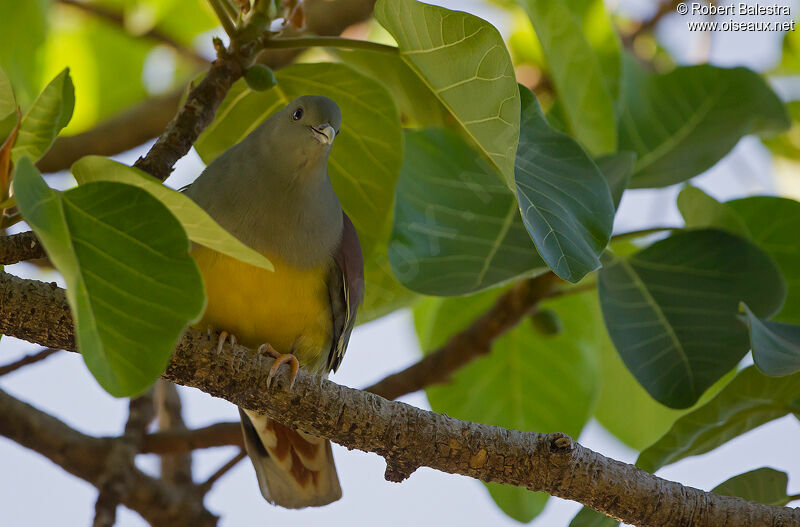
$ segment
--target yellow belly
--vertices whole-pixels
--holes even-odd
[[[225,330],[234,335],[241,344],[254,348],[266,342],[282,353],[295,353],[302,367],[315,373],[324,369],[331,344],[332,319],[326,281],[328,269],[321,267],[302,270],[294,269],[273,255],[267,255],[276,269],[272,272],[255,267],[198,245],[192,252],[203,276],[208,299],[208,306],[199,327],[211,326],[218,331]]]

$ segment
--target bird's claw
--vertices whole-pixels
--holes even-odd
[[[235,335],[229,333],[223,330],[219,335],[218,343],[217,348],[217,354],[220,354],[225,343],[229,339],[232,346],[234,346],[237,341]]]
[[[267,388],[269,388],[281,365],[288,363],[291,367],[289,389],[293,387],[297,375],[299,370],[299,363],[295,355],[291,354],[282,354],[276,350],[269,344],[262,344],[258,349],[259,353],[268,355],[274,358],[275,360],[269,371],[267,379]]]

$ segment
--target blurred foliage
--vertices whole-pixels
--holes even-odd
[[[452,382],[426,389],[432,408],[458,417],[521,430],[565,432],[577,437],[592,416],[629,447],[640,450],[639,465],[649,470],[710,450],[766,422],[791,413],[799,416],[800,282],[800,204],[789,197],[749,196],[721,203],[695,186],[685,186],[676,201],[686,226],[654,239],[637,236],[639,247],[609,243],[615,212],[627,188],[659,187],[690,181],[718,163],[745,135],[759,134],[775,158],[800,159],[800,102],[780,99],[771,86],[778,75],[791,86],[800,80],[800,42],[795,31],[786,34],[780,63],[766,74],[708,64],[677,67],[650,23],[610,15],[600,0],[497,0],[492,3],[509,12],[508,41],[488,22],[476,16],[410,0],[379,0],[369,24],[352,30],[398,49],[334,49],[304,54],[301,63],[272,72],[258,65],[232,88],[195,148],[208,163],[297,95],[313,92],[334,98],[343,110],[343,127],[330,161],[331,180],[364,245],[366,298],[358,317],[362,323],[412,305],[421,347],[428,353],[486,311],[511,282],[552,270],[561,277],[555,294],[494,344],[492,352],[454,373]],[[60,134],[78,133],[159,93],[184,89],[200,72],[218,22],[205,0],[92,0],[76,5],[55,0],[2,1],[0,68],[0,181],[4,223],[18,220],[14,200],[67,282],[80,346],[90,370],[110,393],[129,396],[146,388],[161,372],[182,329],[201,314],[205,293],[187,249],[190,239],[264,267],[270,264],[237,242],[179,195],[144,175],[105,158],[86,157],[72,168],[81,185],[62,193],[49,189],[33,165]],[[784,473],[766,468],[736,476],[715,490],[777,505],[786,499]],[[523,523],[542,511],[547,497],[517,488],[488,485],[489,492],[503,511]],[[615,525],[614,521],[584,509],[571,525]],[[737,371],[737,364],[752,346],[756,365]]]

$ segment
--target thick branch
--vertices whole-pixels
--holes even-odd
[[[226,423],[218,423],[205,427],[191,430],[185,429],[161,431],[147,435],[143,439],[141,453],[148,453],[165,454],[177,452],[185,452],[193,450],[222,446],[233,445],[244,447],[241,428],[239,422],[228,422]]]
[[[72,474],[99,487],[115,440],[94,438],[78,432],[59,420],[0,391],[0,434],[47,457]],[[198,507],[195,497],[165,484],[144,474],[133,466],[130,466],[130,490],[122,498],[122,504],[139,513],[153,526],[168,526],[203,527],[216,525],[216,518],[204,509]]]
[[[194,387],[250,410],[261,412],[286,425],[332,440],[348,447],[380,454],[387,459],[387,477],[399,481],[421,466],[489,481],[515,485],[582,503],[630,524],[648,527],[692,525],[696,527],[725,525],[730,527],[789,526],[800,524],[800,509],[770,506],[717,495],[666,481],[631,465],[610,459],[579,445],[563,434],[526,433],[463,421],[385,399],[363,391],[348,388],[300,371],[290,392],[288,388],[288,372],[284,369],[267,389],[267,376],[272,360],[244,347],[226,345],[221,353],[216,353],[216,336],[189,329],[177,347],[164,378],[180,384]],[[71,319],[63,291],[48,284],[1,274],[0,279],[0,332],[48,346],[74,350]]]
[[[521,282],[499,298],[490,310],[478,318],[467,328],[454,336],[443,346],[406,369],[391,375],[364,390],[391,400],[437,383],[447,382],[451,374],[473,360],[489,352],[493,341],[517,324],[521,318],[528,314],[539,301],[548,296],[556,279],[554,273],[547,273],[535,278]]]

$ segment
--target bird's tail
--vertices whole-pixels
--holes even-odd
[[[268,502],[287,508],[300,508],[326,505],[340,499],[342,494],[332,454],[330,442],[289,428],[265,416],[240,409],[242,426],[247,453],[254,465],[262,495]]]

